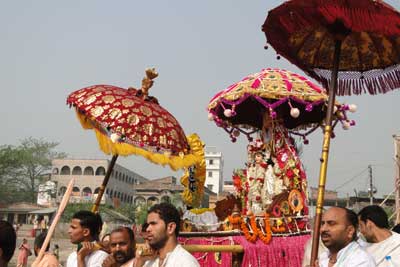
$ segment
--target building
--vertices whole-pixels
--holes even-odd
[[[173,176],[169,176],[163,178],[151,180],[147,182],[136,185],[135,190],[136,195],[134,201],[134,205],[146,204],[149,206],[162,202],[168,202],[181,207],[184,205],[179,195],[183,192],[184,188],[177,180],[177,178]],[[201,205],[203,207],[209,207],[209,200],[211,196],[215,196],[216,194],[207,188],[205,188],[203,197]]]
[[[217,147],[206,147],[205,151],[206,169],[206,179],[205,186],[210,190],[217,194],[218,194],[222,193],[223,189],[223,160],[222,153],[217,151]]]
[[[92,202],[96,198],[110,162],[109,160],[91,159],[56,159],[52,161],[52,171],[51,180],[57,182],[57,201],[59,202],[66,191],[66,187],[72,178],[76,178],[70,202]],[[135,186],[148,181],[146,178],[117,164],[115,164],[108,183],[102,201],[104,203],[117,205],[122,204],[132,204],[134,201],[134,194]]]
[[[48,223],[50,219],[56,211],[56,208],[48,208],[38,205],[30,203],[21,202],[19,203],[15,203],[0,205],[0,220],[5,220],[11,223],[26,224],[32,224],[38,216],[42,216]]]
[[[150,180],[117,164],[115,164],[103,197],[102,202],[116,206],[123,204],[146,204],[151,205],[156,203],[165,202],[180,201],[178,195],[183,192],[184,188],[180,183],[179,179],[173,176]],[[57,192],[57,202],[59,202],[66,191],[66,187],[71,179],[75,177],[75,182],[72,194],[70,198],[70,202],[80,203],[83,202],[93,202],[96,198],[109,164],[109,160],[89,159],[57,159],[52,161],[52,171],[51,180],[56,182]],[[202,207],[209,207],[209,196],[216,194],[206,188],[202,203]]]

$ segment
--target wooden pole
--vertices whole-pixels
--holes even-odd
[[[398,135],[393,135],[395,148],[395,153],[394,157],[395,163],[395,211],[396,215],[395,224],[399,224],[400,222],[400,136]]]
[[[185,249],[189,252],[227,252],[238,253],[242,253],[244,252],[244,248],[240,245],[183,245],[184,250]]]
[[[104,195],[105,189],[107,185],[111,175],[113,168],[118,157],[118,155],[113,155],[113,156],[109,165],[108,166],[106,173],[101,186],[100,187],[96,200],[93,206],[91,211],[94,213],[96,213],[98,212],[100,203],[103,195]]]
[[[58,223],[65,208],[69,201],[70,195],[71,195],[75,179],[73,179],[75,178],[71,179],[68,185],[61,202],[59,206],[55,216],[48,231],[44,242],[37,257],[33,263],[32,262],[32,267],[41,267],[37,265],[41,261],[48,246],[51,238],[55,230],[55,228]]]
[[[331,81],[329,91],[329,96],[325,122],[324,136],[321,159],[318,193],[316,207],[316,213],[314,221],[314,226],[312,244],[311,259],[310,266],[314,266],[315,262],[318,257],[318,249],[320,233],[320,228],[322,217],[322,213],[324,201],[324,197],[327,171],[330,142],[332,131],[332,119],[335,100],[335,96],[337,87],[337,81],[340,58],[340,54],[342,41],[336,39],[335,44],[334,57],[333,68],[331,76]]]

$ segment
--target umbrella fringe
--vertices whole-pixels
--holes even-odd
[[[114,143],[107,135],[107,133],[98,129],[103,127],[101,127],[81,113],[77,110],[76,114],[81,124],[84,129],[94,129],[95,131],[97,140],[101,150],[106,154],[126,156],[134,154],[135,155],[140,155],[144,157],[148,160],[154,163],[164,166],[169,165],[172,170],[176,171],[180,169],[188,167],[193,165],[198,164],[204,159],[204,155],[200,156],[193,153],[180,156],[163,154],[156,152],[152,152],[145,149],[139,148],[127,143],[117,142]],[[190,136],[191,143],[189,143],[192,153],[192,146],[196,146],[192,143],[201,142],[200,138],[195,134]]]
[[[103,152],[107,154],[127,156],[133,154],[142,156],[148,160],[154,163],[164,166],[169,165],[172,170],[176,171],[180,169],[194,165],[201,160],[198,156],[191,154],[180,156],[167,155],[154,152],[154,153],[141,148],[135,147],[129,144],[123,143],[115,143],[110,140],[106,135],[102,134],[99,130],[94,128],[96,135],[100,148]]]
[[[388,70],[380,70],[380,76],[374,75],[373,70],[370,75],[365,73],[361,77],[361,73],[339,72],[339,75],[337,91],[337,95],[341,96],[348,95],[359,95],[367,92],[372,95],[381,94],[387,93],[393,90],[400,88],[400,65],[395,65],[397,66]],[[318,70],[314,73],[316,74],[316,79],[320,81],[326,88],[329,88],[330,82],[330,71],[327,72],[323,70]]]

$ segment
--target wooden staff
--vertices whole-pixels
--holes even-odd
[[[244,248],[240,245],[183,245],[184,250],[185,249],[189,252],[227,252],[238,253],[242,253],[244,252]]]
[[[41,267],[39,266],[38,265],[40,261],[41,261],[48,246],[51,238],[55,230],[55,228],[58,223],[65,208],[68,203],[73,187],[75,180],[76,179],[72,178],[69,183],[68,185],[65,193],[60,204],[56,214],[47,233],[45,240],[36,259],[32,264],[31,266],[34,267]]]

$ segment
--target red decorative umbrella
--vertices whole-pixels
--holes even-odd
[[[218,126],[223,128],[229,133],[232,140],[235,141],[240,132],[244,134],[251,140],[250,135],[257,131],[267,128],[273,121],[291,130],[291,133],[302,136],[307,144],[306,135],[312,132],[322,124],[326,113],[328,97],[325,90],[304,77],[290,71],[274,68],[267,68],[258,73],[252,74],[248,76],[215,95],[210,101],[208,106],[209,118],[215,121]],[[345,112],[348,110],[355,111],[355,105],[343,105],[336,103],[336,119],[342,123],[343,128],[347,129],[351,125],[356,123],[348,119]]]
[[[133,154],[140,155],[157,164],[168,165],[174,170],[199,165],[203,160],[202,148],[197,147],[202,143],[196,134],[187,138],[177,120],[166,110],[160,106],[156,98],[148,95],[148,91],[153,84],[153,79],[158,76],[154,69],[148,69],[142,83],[141,89],[130,88],[126,89],[109,85],[97,85],[84,88],[71,93],[67,99],[67,103],[74,106],[83,128],[88,129],[94,129],[101,149],[104,153],[113,155],[112,159],[105,176],[93,209],[97,210],[112,170],[118,155],[126,156]],[[204,182],[202,177],[204,165],[197,172],[198,183],[195,188],[201,189]]]
[[[382,1],[364,0],[293,0],[286,2],[270,11],[262,28],[266,35],[268,41],[278,53],[316,79],[329,86],[329,99],[321,161],[318,197],[314,230],[311,263],[313,265],[318,253],[319,232],[322,213],[331,131],[333,105],[336,93],[340,95],[360,94],[366,92],[372,94],[383,93],[400,87],[400,13]]]

